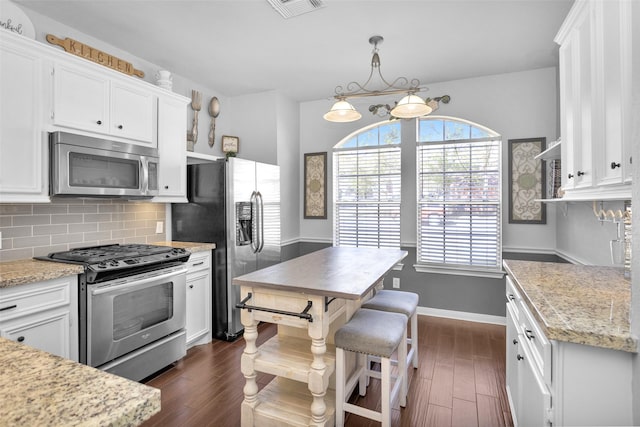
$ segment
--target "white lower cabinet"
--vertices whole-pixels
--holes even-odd
[[[211,251],[205,251],[203,252],[196,252],[192,254],[188,262],[187,281],[186,314],[187,346],[189,347],[211,341],[211,288],[212,284],[211,263]]]
[[[524,300],[520,296],[511,279],[508,275],[506,281],[507,306],[506,311],[506,388],[515,427],[566,426],[623,426],[632,424],[631,385],[633,353],[555,340],[548,340]]]
[[[0,288],[0,336],[72,360],[78,361],[78,310],[77,275],[40,282],[33,283],[6,288]]]

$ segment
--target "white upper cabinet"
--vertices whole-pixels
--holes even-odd
[[[156,119],[156,97],[152,92],[99,72],[93,72],[76,65],[56,63],[53,72],[53,110],[51,114],[53,125],[75,129],[125,139],[132,143],[156,147],[157,143],[155,127]]]
[[[186,156],[187,108],[188,99],[183,97],[169,96],[159,96],[158,103],[158,134],[159,168],[158,178],[159,182],[159,194],[152,200],[156,202],[187,202],[186,193]]]
[[[44,64],[46,60],[40,51],[26,48],[25,38],[0,30],[0,99],[0,202],[6,203],[15,202],[25,202],[29,203],[48,202],[48,180],[46,171],[47,147],[47,139],[42,123]]]
[[[562,26],[555,40],[560,46],[560,93],[563,175],[563,185],[567,199],[625,199],[631,197],[631,158],[630,154],[632,122],[631,111],[631,76],[632,2],[619,2],[595,0],[577,0]]]

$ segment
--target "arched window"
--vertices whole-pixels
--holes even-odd
[[[401,156],[401,123],[385,121],[365,128],[351,134],[338,143],[333,149],[334,192],[334,245],[355,247],[360,246],[400,248]]]
[[[496,132],[473,123],[448,117],[430,117],[417,120],[417,225],[418,237],[416,270],[421,271],[442,271],[446,269],[483,270],[494,271],[501,270],[501,138]]]

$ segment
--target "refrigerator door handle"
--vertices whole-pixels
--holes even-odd
[[[258,252],[261,252],[264,247],[264,204],[262,195],[258,190],[257,196],[259,211],[259,239]]]
[[[259,229],[257,197],[258,193],[255,191],[253,191],[250,198],[252,219],[252,223],[251,228],[252,228],[251,239],[251,248],[253,253],[257,253],[259,250],[259,246],[258,235]]]

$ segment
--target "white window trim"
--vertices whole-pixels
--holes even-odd
[[[462,267],[458,268],[451,266],[437,266],[429,264],[414,264],[413,266],[416,272],[424,273],[441,274],[478,277],[502,279],[506,273],[505,271],[496,269],[483,269],[467,267]]]

